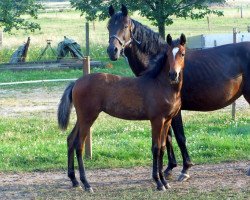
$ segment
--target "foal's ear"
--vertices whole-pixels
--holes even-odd
[[[171,47],[172,43],[172,38],[170,34],[168,34],[167,37],[167,41],[168,45],[170,45]]]
[[[128,11],[127,7],[123,4],[122,5],[121,10],[124,16],[126,17],[128,15]]]
[[[180,37],[180,43],[183,47],[186,43],[186,36],[182,33]]]
[[[112,17],[114,15],[115,11],[113,5],[110,5],[109,8],[109,15]]]

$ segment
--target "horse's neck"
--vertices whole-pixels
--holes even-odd
[[[134,40],[130,45],[126,47],[124,53],[128,60],[130,66],[135,75],[138,76],[148,68],[149,60],[153,58],[159,54],[165,46],[164,42],[162,42],[157,33],[152,32],[146,27],[139,23],[134,20],[133,21],[134,25],[135,23],[135,30],[133,31],[133,35],[134,39],[135,39],[141,43],[142,44],[137,44]],[[145,32],[152,36],[148,36]],[[151,41],[154,40],[156,41]]]
[[[133,72],[136,76],[140,76],[142,72],[144,72],[148,67],[149,60],[149,56],[144,54],[144,53],[140,51],[138,47],[136,47],[136,44],[131,44],[131,46],[126,48],[124,52],[126,57],[127,57],[129,65]]]

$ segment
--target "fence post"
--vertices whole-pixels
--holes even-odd
[[[235,120],[236,114],[236,104],[235,100],[232,104],[232,119]],[[236,39],[237,33],[237,29],[235,28],[233,28],[233,43],[235,44],[237,42]]]
[[[89,38],[89,22],[86,22],[86,56],[89,56],[90,54]]]
[[[208,29],[210,32],[210,19],[208,15],[207,17]]]
[[[243,6],[241,4],[240,10],[241,18],[243,18]]]
[[[4,31],[0,30],[0,47],[2,47],[3,43],[3,32]]]
[[[85,157],[88,159],[92,159],[92,134],[90,130],[88,134],[87,132],[87,135],[85,143]],[[91,57],[88,56],[84,57],[83,62],[83,74],[85,75],[90,74],[90,58]]]

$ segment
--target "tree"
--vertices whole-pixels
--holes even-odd
[[[86,19],[91,21],[98,18],[102,20],[108,17],[108,6],[112,4],[115,8],[119,9],[122,3],[126,5],[130,11],[137,11],[151,21],[153,25],[157,26],[160,34],[165,39],[165,26],[173,23],[173,16],[179,17],[195,19],[203,18],[209,14],[215,14],[219,16],[223,15],[222,11],[214,10],[210,9],[208,5],[212,3],[224,3],[226,0],[140,0],[136,1],[132,0],[125,0],[121,1],[109,0],[105,1],[101,0],[71,0],[72,6],[79,10],[84,14],[86,14]]]
[[[40,29],[40,27],[37,23],[29,21],[22,16],[27,14],[36,19],[37,15],[38,9],[42,8],[41,4],[36,2],[36,0],[1,0],[0,3],[0,27],[3,27],[5,32],[10,32],[13,28],[18,29],[16,30],[21,29],[33,31],[36,29]]]

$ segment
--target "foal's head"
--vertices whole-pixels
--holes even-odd
[[[169,75],[169,76],[171,83],[179,83],[180,79],[180,74],[184,67],[185,48],[186,38],[184,34],[181,34],[180,39],[178,42],[178,44],[174,44],[173,40],[172,42],[172,38],[169,33],[167,36],[168,49],[167,54],[170,66]]]
[[[121,10],[120,12],[115,13],[114,7],[111,5],[109,8],[109,14],[111,18],[110,19],[108,23],[109,39],[109,45],[107,49],[107,52],[110,58],[110,59],[114,61],[118,59],[120,55],[124,48],[132,42],[132,30],[134,25],[133,24],[131,19],[128,15],[128,11],[126,6],[122,5]]]

